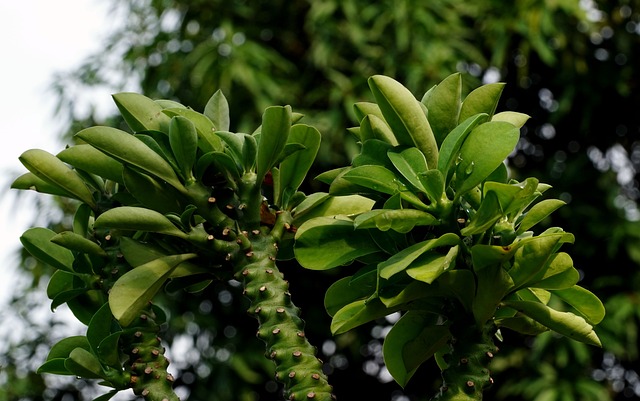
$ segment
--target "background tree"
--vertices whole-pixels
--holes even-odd
[[[79,83],[84,87],[107,85],[115,92],[126,83],[135,82],[148,97],[175,99],[201,110],[212,92],[221,88],[232,106],[232,130],[241,131],[257,125],[254,119],[267,104],[294,104],[323,132],[323,142],[317,170],[347,164],[355,149],[344,128],[354,124],[351,107],[353,101],[370,99],[365,79],[374,73],[390,75],[405,83],[417,95],[455,70],[465,73],[466,90],[481,82],[507,81],[502,109],[533,114],[509,163],[518,177],[536,176],[554,186],[554,195],[571,203],[556,214],[552,223],[580,235],[572,251],[576,267],[582,268],[584,284],[605,300],[609,312],[599,331],[605,354],[569,342],[536,340],[529,351],[496,361],[496,381],[502,382],[495,399],[533,399],[547,391],[550,380],[575,399],[624,399],[638,390],[638,352],[637,347],[640,238],[637,173],[640,163],[640,118],[633,108],[638,104],[640,1],[518,1],[509,7],[497,0],[484,0],[471,5],[445,0],[417,6],[408,1],[363,2],[354,0],[340,1],[134,1],[116,0],[113,13],[124,24],[111,35],[103,52],[88,59],[86,65],[55,80],[62,110],[69,116],[70,133],[97,122],[93,115],[79,115],[70,88]],[[168,343],[192,349],[177,363],[179,384],[194,399],[205,399],[215,385],[219,399],[232,399],[233,388],[247,388],[246,399],[271,399],[276,383],[263,383],[256,371],[269,370],[260,355],[262,344],[253,337],[253,321],[236,313],[247,308],[237,288],[214,285],[197,298],[170,297],[172,325],[184,328],[183,334],[169,333]],[[390,399],[418,399],[431,384],[414,383],[401,392],[395,384],[387,384],[380,357],[380,340],[387,325],[385,321],[333,338],[327,333],[328,320],[320,301],[322,292],[316,290],[334,281],[331,271],[312,284],[298,278],[306,274],[293,264],[286,268],[296,294],[310,294],[297,299],[307,318],[307,330],[319,343],[337,392],[341,397],[385,396]],[[13,384],[23,376],[10,376],[12,371],[37,366],[42,357],[27,343],[7,349],[0,358]],[[39,391],[29,396],[12,385],[0,398],[15,399],[17,390],[23,399],[54,399],[71,390]],[[50,272],[30,262],[34,286]],[[52,341],[51,331],[41,330],[39,341]],[[423,377],[439,377],[435,372],[418,372]],[[27,295],[21,295],[14,304],[24,304]]]

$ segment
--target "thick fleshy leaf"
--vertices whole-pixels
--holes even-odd
[[[96,243],[78,234],[69,231],[65,231],[55,235],[51,238],[51,242],[73,251],[99,256],[107,256],[107,253]]]
[[[476,286],[475,277],[472,271],[463,269],[454,269],[445,271],[438,277],[437,282],[440,286],[454,294],[469,313],[472,311],[472,306],[474,295],[476,292]]]
[[[551,257],[563,243],[569,242],[573,242],[573,235],[566,233],[557,233],[538,236],[523,242],[523,245],[519,247],[514,256],[514,261],[509,273],[513,280],[516,286],[521,287],[539,281],[544,275],[549,266],[549,262]]]
[[[460,149],[460,160],[456,168],[456,197],[464,194],[485,180],[506,158],[514,149],[519,139],[519,130],[509,123],[503,122],[490,122],[479,125],[470,132]]]
[[[330,286],[325,293],[324,304],[325,308],[330,316],[334,316],[340,309],[349,304],[358,300],[367,298],[376,291],[376,276],[377,274],[375,270],[372,270],[365,275],[363,279],[354,281],[352,276],[345,277],[337,281]]]
[[[346,264],[360,257],[378,252],[379,248],[373,242],[367,231],[363,230],[354,230],[353,221],[327,217],[320,217],[305,222],[297,231],[294,251],[299,263],[306,268],[316,270],[324,270]]]
[[[97,357],[90,352],[82,348],[76,348],[70,353],[68,358],[65,361],[65,367],[67,370],[80,377],[91,379],[103,378],[104,374],[101,365]]]
[[[98,348],[97,354],[102,361],[107,365],[116,368],[120,368],[122,365],[120,361],[119,348],[119,341],[120,337],[123,333],[122,331],[118,331],[118,332],[111,334],[106,337],[99,343]]]
[[[162,233],[186,239],[187,235],[178,228],[166,217],[160,213],[146,208],[124,206],[108,210],[97,218],[94,224],[95,228],[105,228]]]
[[[60,152],[56,156],[62,161],[71,165],[76,168],[122,184],[122,172],[123,166],[121,163],[90,145],[86,144],[81,144],[69,147]]]
[[[430,284],[434,282],[443,272],[452,268],[458,253],[459,246],[454,246],[449,249],[446,255],[444,255],[434,252],[427,252],[410,264],[406,271],[409,276],[416,280]]]
[[[434,353],[444,346],[451,335],[447,326],[437,325],[438,315],[411,310],[404,314],[394,325],[385,338],[383,346],[384,362],[391,375],[400,386],[404,387],[420,365],[432,357]]]
[[[152,177],[125,166],[123,173],[123,179],[129,193],[141,204],[149,208],[162,213],[178,212],[182,210],[181,195],[172,188],[162,184]]]
[[[277,162],[284,147],[287,142],[291,127],[291,107],[287,106],[282,107],[278,106],[273,106],[266,109],[262,118],[262,125],[258,147],[257,166],[256,173],[260,182],[266,174]]]
[[[516,217],[541,194],[537,189],[539,185],[538,179],[530,177],[523,181],[518,183],[506,184],[499,182],[493,182],[487,181],[483,186],[483,191],[486,197],[490,193],[494,193],[497,198],[504,215],[509,217],[510,221]]]
[[[376,202],[370,199],[359,195],[337,196],[332,196],[322,193],[317,193],[309,196],[294,209],[294,225],[299,226],[311,219],[317,217],[328,217],[340,215],[350,216],[359,214],[370,210]]]
[[[407,233],[412,230],[415,226],[431,226],[439,224],[439,220],[430,214],[425,212],[413,209],[376,209],[358,215],[354,220],[354,229],[361,229],[376,228],[382,231],[386,231],[390,229],[400,233]]]
[[[514,286],[514,284],[508,273],[500,265],[492,265],[476,272],[476,283],[477,287],[476,292],[472,306],[472,310],[476,323],[480,326],[484,325],[494,315],[498,305]]]
[[[125,121],[134,132],[149,130],[161,131],[167,133],[169,128],[170,118],[162,112],[163,107],[151,99],[136,93],[125,92],[113,95],[113,99],[117,106]]]
[[[449,172],[458,160],[459,151],[463,143],[469,134],[474,128],[488,119],[488,115],[484,114],[478,114],[470,117],[461,123],[450,132],[441,144],[437,168],[441,172],[443,176],[449,178],[450,176]]]
[[[290,131],[288,141],[290,143],[297,143],[303,145],[304,149],[298,151],[282,161],[279,168],[280,174],[280,192],[278,201],[282,202],[278,205],[287,208],[289,199],[285,199],[284,193],[294,194],[302,183],[314,161],[320,146],[321,137],[320,132],[315,128],[307,125],[295,124]]]
[[[384,121],[384,118],[379,106],[375,103],[369,102],[355,102],[354,105],[354,111],[359,122],[368,115],[374,115]]]
[[[72,351],[77,348],[81,348],[89,351],[91,347],[88,340],[86,336],[70,336],[72,337],[67,337],[61,340],[57,343],[53,345],[47,357],[47,360],[62,358],[67,358]]]
[[[31,149],[24,152],[19,158],[21,162],[29,171],[43,180],[55,185],[59,187],[77,199],[82,201],[95,208],[96,204],[91,191],[83,179],[78,174],[78,173],[70,168],[63,162],[55,156],[43,150],[37,149]]]
[[[108,303],[105,303],[94,315],[87,328],[87,332],[86,336],[91,347],[92,352],[96,355],[98,355],[98,349],[100,344],[105,338],[111,334],[112,323],[113,319],[110,308]]]
[[[195,125],[187,118],[180,116],[176,116],[171,119],[169,131],[169,138],[170,144],[173,154],[183,176],[189,181],[194,179],[192,170],[195,163],[198,144],[198,136]]]
[[[198,147],[200,147],[203,152],[222,151],[223,147],[221,140],[215,133],[216,129],[212,121],[206,116],[191,109],[183,108],[169,108],[162,111],[170,117],[181,116],[187,118],[192,123],[196,129]]]
[[[530,208],[524,216],[518,227],[517,234],[520,234],[528,230],[543,220],[556,210],[565,205],[565,202],[557,199],[547,199],[541,201]]]
[[[59,375],[73,375],[73,373],[68,370],[65,366],[65,362],[66,358],[57,358],[48,360],[39,367],[36,371],[37,374],[47,373]]]
[[[499,100],[505,85],[504,83],[493,83],[491,84],[484,85],[472,91],[464,100],[460,111],[459,120],[461,122],[476,114],[483,113],[487,114],[491,118],[493,117]]]
[[[582,287],[576,285],[565,289],[552,291],[552,292],[574,308],[582,316],[590,323],[595,325],[601,322],[606,314],[605,309],[600,299],[588,290]]]
[[[434,169],[438,162],[438,148],[434,134],[420,103],[407,88],[392,78],[381,75],[376,75],[369,78],[368,83],[385,120],[389,125],[400,145],[415,146],[424,153],[428,165]]]
[[[460,239],[458,236],[452,233],[447,233],[438,238],[421,242],[413,245],[392,256],[384,262],[380,263],[378,267],[380,272],[380,277],[387,279],[396,274],[406,269],[414,261],[427,251],[440,247],[447,246],[453,246],[458,245]]]
[[[440,145],[446,137],[458,124],[458,120],[461,104],[461,99],[462,81],[460,72],[450,75],[429,91],[429,95],[422,101],[428,111],[428,119],[431,126],[437,142]]]
[[[474,271],[479,271],[488,266],[496,264],[500,265],[504,262],[512,258],[513,255],[519,246],[519,242],[508,246],[497,246],[493,245],[477,244],[471,247],[471,252]]]
[[[29,253],[37,259],[55,268],[69,272],[73,272],[73,267],[74,257],[71,251],[50,241],[57,233],[45,228],[36,227],[26,230],[20,238],[21,243]]]
[[[538,302],[520,301],[504,301],[505,305],[517,310],[527,316],[556,332],[565,336],[584,343],[600,347],[601,343],[593,328],[585,319],[570,312],[560,312]]]
[[[488,230],[503,216],[503,213],[496,195],[494,192],[489,192],[483,199],[479,209],[470,221],[471,222],[460,231],[463,236],[469,236],[486,232]]]
[[[93,220],[92,211],[90,207],[86,204],[82,203],[78,207],[74,215],[73,222],[73,232],[84,237],[86,237],[89,232],[89,227],[92,226]]]
[[[213,123],[217,131],[228,131],[230,126],[229,107],[228,102],[221,90],[217,90],[212,96],[207,103],[204,110],[204,115],[208,117]]]
[[[352,160],[352,167],[356,167],[370,165],[375,165],[382,166],[390,170],[394,170],[394,167],[387,155],[390,150],[394,149],[393,146],[385,142],[375,139],[371,139],[364,142],[362,145],[360,153]]]
[[[513,330],[522,334],[533,336],[537,335],[549,330],[549,328],[526,316],[522,315],[508,317],[496,319],[495,322],[498,327],[504,327]]]
[[[119,322],[123,326],[128,326],[148,304],[169,277],[174,269],[181,263],[197,256],[196,254],[185,254],[162,257],[137,267],[123,275],[114,285],[109,294],[109,304],[113,315]]]
[[[147,263],[159,258],[169,256],[165,251],[149,243],[143,243],[128,237],[120,237],[120,249],[125,259],[131,266],[136,267]],[[188,276],[192,275],[210,273],[210,271],[198,265],[188,261],[184,261],[174,268],[169,277],[172,278]]]
[[[184,190],[184,188],[170,164],[161,156],[136,137],[118,129],[107,127],[91,127],[77,133],[76,136],[108,155],[123,163],[143,171],[153,176],[160,178],[179,190]]]
[[[433,169],[426,172],[418,174],[418,178],[425,190],[428,198],[434,204],[439,202],[443,197],[445,189],[445,180],[442,174],[439,170]]]
[[[530,117],[529,115],[522,113],[510,111],[506,111],[494,114],[491,120],[494,121],[502,121],[509,122],[517,128],[522,128]]]
[[[411,185],[421,192],[426,193],[426,191],[418,175],[427,173],[429,169],[424,156],[417,148],[408,148],[398,153],[390,150],[387,155],[397,170]]]
[[[333,317],[330,328],[333,335],[344,333],[356,327],[387,315],[394,312],[396,310],[387,308],[380,300],[376,298],[369,301],[365,300],[358,300],[347,305],[340,309]]]
[[[28,190],[32,190],[41,193],[71,198],[75,198],[74,195],[68,192],[56,185],[42,179],[32,173],[28,172],[15,179],[11,185],[11,189]]]
[[[345,173],[342,177],[346,180],[353,183],[373,190],[379,192],[392,195],[396,193],[408,190],[405,184],[401,182],[397,176],[391,171],[381,166],[371,165],[363,166],[355,167]]]
[[[379,140],[396,147],[399,144],[392,130],[383,119],[375,115],[369,114],[362,119],[360,127],[360,139],[363,143],[371,139]]]
[[[580,280],[580,274],[573,266],[573,262],[571,258],[567,253],[560,252],[553,255],[550,261],[549,265],[540,281],[530,284],[534,287],[550,290],[559,290],[569,288],[575,285]]]

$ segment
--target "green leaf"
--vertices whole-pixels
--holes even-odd
[[[100,343],[108,336],[111,334],[112,323],[113,319],[110,308],[108,303],[105,303],[93,316],[87,328],[87,332],[86,336],[92,351],[95,355],[99,355],[98,351]]]
[[[91,127],[77,133],[76,136],[108,155],[123,163],[143,171],[149,174],[165,181],[175,188],[184,191],[184,188],[170,164],[161,156],[136,137],[118,129],[107,127]]]
[[[512,258],[519,245],[518,243],[507,246],[497,246],[493,245],[477,244],[471,247],[471,252],[474,271],[479,271],[491,265],[501,265],[506,261]]]
[[[439,220],[430,214],[425,212],[413,209],[400,209],[396,210],[382,209],[376,209],[358,215],[354,220],[354,229],[363,229],[376,228],[382,231],[386,231],[390,229],[400,233],[407,233],[412,230],[415,226],[432,226],[440,224]]]
[[[169,128],[170,118],[162,112],[162,106],[150,99],[142,95],[135,93],[130,93],[126,92],[113,95],[113,99],[116,105],[128,126],[135,132],[150,130],[161,131],[167,133]]]
[[[476,287],[475,276],[471,270],[454,269],[445,271],[438,277],[437,282],[440,286],[455,295],[468,312],[472,312],[472,305],[474,296],[476,292]]]
[[[543,200],[531,207],[522,220],[519,225],[516,234],[521,234],[528,230],[543,220],[556,210],[565,205],[565,202],[557,199],[546,199],[548,200]]]
[[[358,122],[360,122],[368,115],[374,115],[380,119],[384,121],[384,118],[379,106],[375,103],[369,102],[355,102],[354,105],[354,111],[356,115]]]
[[[75,198],[75,196],[56,185],[42,179],[30,172],[22,175],[15,179],[11,185],[11,189],[28,190],[33,190],[41,193],[71,198]]]
[[[97,350],[97,354],[102,361],[107,365],[119,369],[122,365],[120,359],[119,347],[119,343],[120,337],[123,333],[121,330],[117,332],[109,335],[102,340],[99,344]]]
[[[399,144],[392,130],[383,119],[370,113],[369,115],[365,116],[360,123],[360,139],[363,143],[371,139],[379,140],[390,145],[395,146]]]
[[[73,336],[62,339],[52,347],[47,357],[47,361],[55,359],[63,358],[67,358],[74,349],[79,348],[89,351],[91,347],[88,340],[86,336]]]
[[[204,110],[204,115],[208,117],[213,123],[216,129],[220,131],[228,131],[230,126],[229,107],[227,100],[221,90],[217,90],[212,96],[207,103]]]
[[[150,176],[125,166],[123,173],[123,177],[126,188],[133,197],[144,206],[162,213],[178,212],[182,210],[182,196],[171,187],[167,187]]]
[[[426,107],[428,111],[428,120],[431,126],[437,142],[439,146],[449,133],[458,125],[458,121],[461,105],[461,99],[462,81],[460,73],[455,73],[450,75],[431,90],[429,95],[423,103]]]
[[[517,128],[522,128],[528,120],[531,117],[525,114],[511,111],[507,111],[494,114],[491,121],[504,121],[512,124]]]
[[[353,224],[350,220],[345,220],[328,217],[319,217],[306,222],[298,229],[295,237],[296,241],[294,251],[299,263],[306,268],[316,270],[324,270],[339,266],[350,262],[357,258],[378,252],[379,248],[373,242],[368,232],[363,230],[355,231]]]
[[[578,282],[580,278],[580,274],[573,266],[573,262],[571,258],[567,253],[560,252],[553,255],[549,264],[541,280],[535,283],[532,283],[531,286],[550,290],[558,290],[570,288]]]
[[[508,317],[496,319],[495,322],[498,327],[505,327],[520,333],[527,335],[534,336],[542,333],[549,330],[547,327],[528,317],[521,315],[517,315],[519,316]]]
[[[281,162],[279,167],[280,173],[280,188],[279,201],[283,202],[280,206],[288,208],[288,200],[284,200],[284,194],[288,192],[292,194],[296,192],[304,180],[315,159],[320,146],[321,136],[320,132],[312,126],[297,124],[292,126],[289,135],[288,142],[302,144],[304,148],[288,157]]]
[[[19,158],[21,162],[29,171],[43,180],[59,187],[70,194],[75,198],[90,205],[93,209],[97,207],[91,191],[87,186],[84,180],[73,170],[55,156],[43,150],[37,149],[32,149],[24,152]]]
[[[360,153],[352,160],[352,166],[355,167],[370,165],[375,165],[382,166],[390,170],[394,170],[394,167],[387,155],[388,152],[393,149],[393,146],[385,142],[375,139],[370,139],[363,142]]]
[[[513,265],[509,271],[509,274],[517,287],[527,286],[540,280],[545,275],[545,271],[549,268],[549,261],[551,257],[557,250],[560,245],[566,242],[573,242],[573,235],[566,233],[558,233],[554,234],[541,235],[530,239],[524,242],[515,253]]]
[[[361,325],[376,319],[381,318],[395,311],[386,307],[378,298],[369,301],[363,300],[358,300],[347,305],[340,309],[333,317],[330,328],[333,335],[341,334]]]
[[[462,236],[469,236],[486,232],[503,216],[502,210],[499,204],[498,198],[494,192],[489,192],[484,198],[477,212],[471,219],[468,225],[460,230]]]
[[[435,352],[444,346],[451,335],[447,326],[437,324],[438,316],[433,314],[420,311],[407,311],[394,325],[385,338],[383,346],[384,362],[391,375],[400,386],[404,388],[419,366],[433,356]]]
[[[353,302],[361,299],[365,299],[375,292],[376,286],[377,273],[375,269],[363,274],[362,279],[354,280],[354,276],[345,277],[332,284],[326,291],[324,299],[324,306],[330,316],[334,316],[341,308]]]
[[[121,163],[90,145],[86,144],[81,144],[69,147],[58,153],[56,157],[78,169],[82,170],[119,183],[123,183],[122,178],[122,172],[123,166]]]
[[[178,228],[166,217],[160,213],[149,209],[137,207],[123,206],[108,210],[98,217],[93,225],[97,228],[105,228],[140,231],[155,232],[175,236],[181,238],[187,238],[187,235]]]
[[[219,173],[223,174],[228,181],[231,182],[240,178],[241,172],[237,163],[229,154],[220,152],[209,152],[199,158],[196,167],[196,176],[200,181],[210,169],[213,174]]]
[[[504,215],[509,217],[510,221],[515,219],[519,214],[541,194],[536,190],[540,182],[535,178],[530,177],[522,182],[509,184],[486,181],[483,187],[483,191],[486,197],[490,192],[496,195]]]
[[[432,169],[426,172],[418,174],[418,178],[425,190],[427,196],[431,203],[437,204],[443,197],[445,189],[445,182],[444,178],[439,170]]]
[[[52,359],[47,361],[40,366],[36,371],[37,374],[49,373],[59,375],[73,375],[73,373],[68,370],[65,366],[65,362],[66,358],[58,358]]]
[[[147,263],[159,258],[168,256],[165,251],[149,243],[143,243],[128,237],[120,237],[120,249],[125,259],[131,266],[136,267]],[[198,265],[185,260],[174,268],[169,277],[172,278],[181,277],[198,274],[209,273],[210,271]]]
[[[464,100],[460,111],[459,122],[464,121],[468,118],[476,114],[483,113],[487,114],[491,118],[493,117],[499,100],[505,85],[504,83],[494,83],[490,84],[484,85],[472,91]]]
[[[293,210],[294,224],[299,227],[305,222],[316,217],[328,217],[341,215],[350,216],[369,211],[375,203],[373,200],[359,195],[335,196],[331,196],[325,193],[315,193],[308,197]]]
[[[415,146],[424,153],[428,165],[434,168],[438,163],[438,147],[430,125],[420,104],[410,91],[397,81],[389,77],[381,75],[376,75],[369,78],[368,83],[385,120],[389,125],[400,145]]]
[[[483,326],[495,313],[498,305],[514,286],[514,284],[508,273],[500,265],[491,265],[476,272],[476,281],[477,289],[472,306],[472,310],[477,326]]]
[[[517,310],[527,316],[556,332],[565,336],[584,343],[601,347],[601,342],[590,324],[585,321],[585,319],[570,312],[560,312],[538,302],[520,301],[504,301],[505,305]]]
[[[52,275],[49,281],[46,292],[49,299],[53,299],[60,294],[70,291],[74,289],[74,280],[79,280],[76,274],[70,273],[66,271],[62,270],[56,270]]]
[[[113,315],[119,322],[123,326],[128,326],[136,319],[141,311],[145,308],[165,282],[170,276],[173,270],[181,263],[197,256],[196,254],[182,254],[162,257],[137,267],[123,275],[114,285],[109,293],[109,304]]]
[[[195,125],[189,119],[180,116],[176,116],[171,119],[169,131],[169,138],[171,149],[182,174],[188,181],[194,180],[192,169],[195,163],[198,144],[198,136]]]
[[[82,203],[78,207],[74,215],[73,222],[73,232],[84,237],[86,237],[89,232],[89,226],[93,224],[92,212],[91,208],[87,204]]]
[[[191,109],[183,108],[169,108],[162,111],[170,117],[181,116],[187,118],[194,126],[196,130],[197,140],[197,146],[201,148],[203,152],[218,151],[223,151],[223,146],[221,140],[215,133],[216,129],[212,121],[206,116]]]
[[[519,130],[509,123],[501,122],[489,122],[480,125],[471,131],[462,145],[460,151],[460,161],[456,168],[456,197],[464,194],[485,180],[505,159],[515,147],[519,139]]]
[[[423,254],[435,248],[446,246],[454,246],[459,244],[459,237],[452,233],[447,233],[438,238],[424,241],[413,245],[404,249],[378,265],[379,272],[381,277],[387,279],[396,274],[404,270]]]
[[[263,115],[260,141],[258,145],[257,168],[257,178],[260,183],[265,175],[277,162],[284,147],[287,142],[291,127],[291,108],[288,106],[283,107],[277,106],[273,106],[266,109]]]
[[[453,268],[458,252],[459,247],[457,245],[450,248],[446,255],[444,255],[434,252],[428,252],[422,255],[409,265],[405,272],[414,279],[429,284],[433,283],[443,272]]]
[[[570,305],[591,324],[596,325],[602,321],[606,312],[602,303],[598,297],[588,290],[579,286],[575,285],[565,289],[551,291],[552,293],[559,297],[564,301]]]
[[[82,348],[76,348],[70,353],[68,358],[65,361],[65,368],[69,371],[76,375],[84,378],[93,379],[103,378],[104,374],[99,360],[90,352]]]
[[[408,190],[405,184],[404,185],[393,172],[381,166],[371,165],[355,167],[345,173],[342,178],[357,185],[379,192],[392,195],[396,193]]]
[[[245,172],[253,171],[256,165],[258,148],[258,145],[255,137],[247,134],[238,134],[243,136],[242,157],[242,163]],[[282,151],[280,155],[282,155]]]
[[[32,256],[44,263],[61,270],[69,272],[73,272],[73,267],[74,257],[71,251],[50,241],[57,234],[51,230],[44,228],[36,227],[31,228],[24,232],[20,239],[21,243]]]
[[[465,120],[451,131],[443,141],[440,148],[440,153],[437,167],[444,177],[450,177],[449,173],[458,160],[459,150],[467,137],[475,127],[484,122],[489,118],[486,114],[477,114]]]
[[[106,257],[107,253],[96,243],[82,236],[69,231],[65,231],[55,235],[51,238],[51,242],[61,246],[70,250],[93,255]]]
[[[424,155],[416,148],[409,148],[397,153],[391,150],[387,154],[388,158],[390,159],[394,166],[411,185],[418,190],[424,193],[427,193],[426,189],[419,178],[419,175],[427,173],[429,170]]]

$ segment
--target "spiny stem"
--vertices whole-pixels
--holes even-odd
[[[316,350],[305,337],[303,321],[300,317],[300,310],[291,301],[291,296],[288,290],[288,282],[284,280],[283,275],[276,267],[277,244],[272,236],[257,231],[252,233],[252,251],[246,255],[246,263],[240,264],[236,277],[244,282],[245,294],[251,301],[249,313],[258,319],[259,325],[257,336],[265,342],[267,347],[266,356],[276,364],[276,379],[285,385],[285,397],[290,400],[334,400],[335,397],[325,375],[322,370],[322,363],[316,356]]]

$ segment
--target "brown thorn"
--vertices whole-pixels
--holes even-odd
[[[290,378],[294,378],[296,376],[296,372],[294,371],[293,371],[289,373],[288,376]]]
[[[254,235],[258,235],[260,234],[260,230],[256,229],[254,230],[252,230],[252,232]]]
[[[214,197],[209,197],[208,200],[209,203],[214,203],[216,202],[216,198]]]
[[[312,373],[312,377],[314,380],[318,380],[320,379],[320,375],[318,373],[314,373],[313,375]]]
[[[261,286],[259,289],[259,291],[262,292],[266,291],[266,289],[267,289],[265,285]]]
[[[295,357],[300,357],[302,354],[302,352],[300,351],[295,351],[291,354]]]
[[[216,238],[211,234],[207,236],[207,240],[210,241],[214,240]]]
[[[246,269],[242,271],[242,275],[244,276],[248,276],[250,273],[248,269]]]
[[[266,272],[268,274],[273,274],[273,270],[271,269],[266,269],[265,273]]]
[[[280,328],[276,328],[272,330],[272,332],[275,336],[275,334],[279,334],[280,332]]]
[[[284,313],[285,311],[285,309],[281,307],[280,307],[276,309],[276,312],[279,313]]]
[[[245,255],[250,258],[254,256],[254,252],[252,251],[250,251],[245,254]]]
[[[175,379],[172,374],[168,373],[166,376],[166,380],[170,382],[174,382],[175,380]]]
[[[144,398],[145,397],[151,392],[147,389],[144,389],[141,394]]]
[[[144,371],[145,374],[151,374],[153,371],[154,370],[150,367],[146,367]]]
[[[317,395],[313,392],[309,392],[307,395],[308,400],[309,399],[311,399],[315,398],[315,395]]]
[[[475,385],[476,384],[472,381],[470,380],[466,382],[467,387],[474,387]]]

